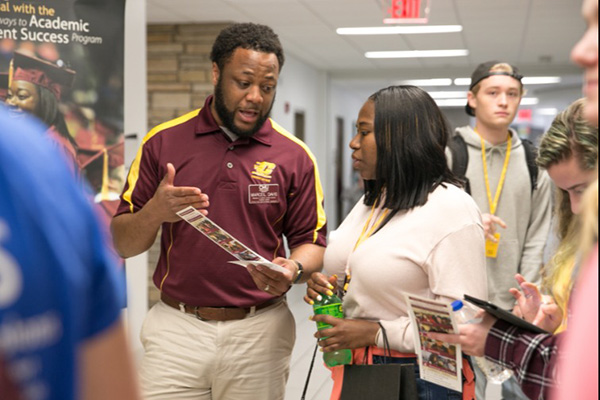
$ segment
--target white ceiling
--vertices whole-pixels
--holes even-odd
[[[579,85],[579,69],[569,61],[570,49],[583,33],[584,27],[580,14],[580,0],[430,0],[429,25],[463,25],[464,30],[458,33],[415,35],[363,36],[339,36],[334,30],[339,27],[383,26],[383,20],[392,0],[147,0],[147,18],[149,24],[173,23],[254,22],[271,26],[280,37],[286,53],[318,69],[327,71],[332,80],[379,88],[386,82],[408,79],[446,77],[468,77],[478,63],[494,58],[516,64],[526,76],[555,75],[566,76],[563,85]],[[368,59],[363,56],[366,51],[405,50],[434,50],[438,49],[468,49],[470,54],[466,57],[410,59]]]

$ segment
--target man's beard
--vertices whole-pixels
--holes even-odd
[[[274,103],[274,96],[271,105],[268,110],[264,115],[259,115],[255,125],[250,130],[243,130],[237,127],[234,122],[235,111],[230,111],[225,104],[221,79],[220,76],[215,89],[214,99],[215,103],[215,109],[224,127],[231,131],[233,133],[240,137],[252,137],[263,125],[269,116]]]

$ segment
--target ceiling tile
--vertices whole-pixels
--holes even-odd
[[[357,26],[383,26],[384,13],[392,0],[147,0],[148,23],[200,23],[233,21],[237,22],[250,21],[270,25],[280,37],[287,54],[329,73],[332,78],[353,76],[357,79],[371,79],[375,77],[394,77],[400,74],[415,77],[442,77],[447,74],[467,76],[479,62],[491,59],[500,59],[515,63],[527,71],[556,72],[578,74],[578,68],[572,65],[569,59],[570,49],[585,29],[580,14],[580,1],[568,0],[431,0],[430,24],[463,24],[463,32],[449,34],[393,36],[340,36],[335,33],[335,28]],[[364,51],[450,49],[465,48],[471,52],[468,57],[417,59],[365,59]]]

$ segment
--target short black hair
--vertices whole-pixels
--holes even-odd
[[[251,23],[236,23],[222,30],[217,37],[213,45],[210,57],[212,62],[216,63],[220,70],[231,57],[236,49],[240,48],[275,54],[279,63],[279,71],[281,71],[285,60],[282,46],[277,35],[270,27],[263,25]]]
[[[364,203],[369,206],[383,202],[382,206],[392,211],[385,222],[399,211],[408,210],[426,203],[429,194],[440,184],[449,183],[461,187],[461,182],[448,167],[445,150],[451,131],[444,115],[430,95],[419,87],[408,86],[391,86],[380,90],[368,98],[374,102],[375,113],[374,122],[374,131],[377,151],[376,180],[365,181],[365,196]]]

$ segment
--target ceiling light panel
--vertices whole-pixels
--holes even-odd
[[[521,82],[525,85],[548,84],[553,84],[560,83],[562,79],[558,76],[539,76],[535,77],[529,76],[531,77],[524,77]],[[459,86],[469,86],[471,82],[471,78],[455,78],[454,81],[454,85]]]
[[[521,82],[525,85],[547,84],[552,84],[559,83],[561,82],[561,78],[557,76],[540,76],[536,77],[524,77]]]
[[[454,99],[458,98],[461,99],[466,100],[467,96],[467,92],[461,91],[431,91],[427,93],[433,98],[436,99]]]
[[[439,107],[464,107],[467,102],[467,97],[463,98],[457,98],[443,99],[437,98],[439,99],[434,99]],[[520,106],[524,106],[535,105],[539,103],[539,99],[532,97],[521,98]]]
[[[469,51],[465,49],[455,49],[451,50],[423,50],[401,51],[374,51],[366,52],[365,55],[366,58],[418,58],[441,57],[458,57],[467,56],[469,53]]]
[[[421,79],[407,80],[399,81],[398,84],[403,85],[411,85],[423,87],[436,86],[449,86],[453,83],[451,79],[440,78],[442,79]]]
[[[394,26],[372,27],[345,27],[336,29],[336,33],[340,35],[382,35],[405,34],[407,35],[412,34],[422,34],[445,33],[461,32],[463,28],[461,25],[432,25],[430,26],[427,25],[423,26]]]

